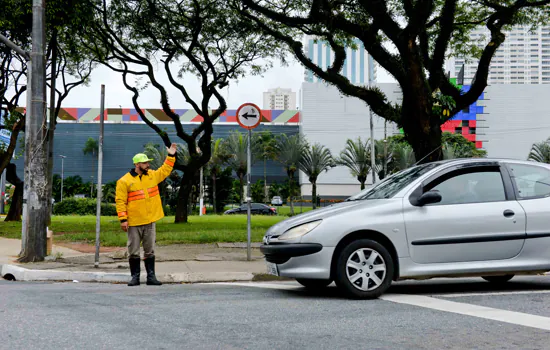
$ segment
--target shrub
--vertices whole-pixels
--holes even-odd
[[[70,198],[62,200],[64,201],[55,204],[53,210],[53,214],[58,215],[95,215],[97,203],[95,199],[75,198]],[[117,216],[116,208],[114,204],[101,203],[101,216]]]

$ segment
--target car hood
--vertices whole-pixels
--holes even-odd
[[[277,236],[283,233],[293,227],[330,216],[338,215],[341,212],[349,212],[349,211],[359,207],[363,209],[378,206],[387,203],[387,199],[382,200],[359,200],[339,203],[323,208],[310,211],[284,220],[270,227],[266,233],[266,236]]]

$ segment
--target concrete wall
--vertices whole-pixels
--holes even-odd
[[[486,106],[482,121],[478,121],[478,138],[483,141],[483,148],[487,150],[489,157],[496,157],[520,159],[526,159],[533,143],[547,140],[550,136],[550,85],[493,85],[486,88],[484,105]]]

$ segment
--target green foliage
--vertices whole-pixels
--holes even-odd
[[[93,199],[77,198],[70,198],[62,200],[64,201],[54,204],[53,213],[56,215],[95,215],[97,210],[97,201]],[[116,208],[113,204],[101,203],[101,216],[117,216]]]
[[[222,213],[224,209],[225,205],[236,202],[240,202],[240,198],[232,202],[233,191],[234,193],[232,186],[234,182],[232,176],[232,172],[230,168],[226,168],[216,175],[216,213]],[[209,177],[207,180],[208,189],[207,187],[207,195],[211,205],[213,205],[213,178]],[[238,183],[240,181],[235,181]]]
[[[98,140],[95,139],[91,137],[89,137],[85,143],[84,147],[82,150],[85,155],[90,154],[95,157],[96,156],[98,152],[99,146]]]
[[[63,182],[63,196],[64,200],[79,194],[88,195],[91,189],[91,182],[84,183],[80,175],[66,177]],[[53,179],[53,185],[52,194],[57,204],[61,199],[61,176],[58,174],[54,174]],[[96,194],[94,192],[94,197]]]
[[[337,160],[337,164],[349,168],[351,175],[357,178],[357,179],[361,184],[361,189],[364,189],[365,183],[368,175],[371,169],[371,152],[370,139],[368,139],[363,142],[359,136],[356,141],[349,139],[347,140],[345,149],[341,151],[340,156]]]
[[[251,184],[251,187],[252,201],[258,203],[262,203],[264,199],[264,182],[263,180],[259,180],[255,183]]]
[[[269,197],[270,199],[275,196],[281,196],[283,200],[283,201],[287,199],[281,195],[282,186],[275,181],[270,185],[269,190]]]
[[[534,161],[537,162],[546,163],[550,164],[550,138],[545,142],[539,142],[532,145],[532,147],[528,156],[528,160]]]

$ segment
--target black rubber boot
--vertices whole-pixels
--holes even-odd
[[[154,256],[150,256],[144,260],[146,270],[147,274],[147,279],[146,284],[149,285],[154,285],[159,286],[163,284],[161,282],[157,280],[155,273],[155,258]]]
[[[140,258],[130,258],[129,261],[130,268],[132,280],[128,283],[128,286],[139,286],[140,284]]]

